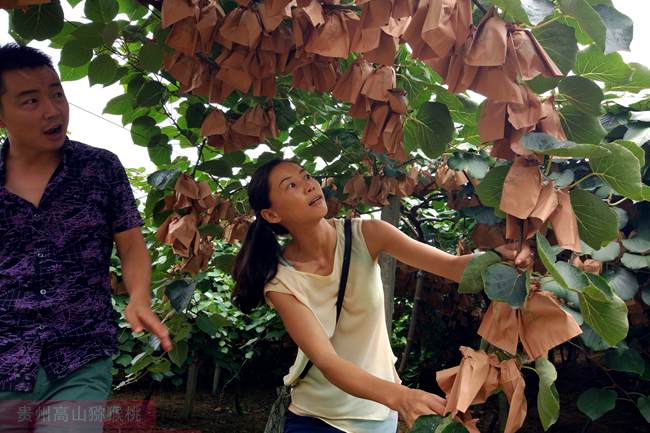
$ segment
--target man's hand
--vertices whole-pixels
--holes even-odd
[[[167,327],[160,321],[156,314],[152,311],[150,302],[138,300],[133,300],[128,303],[124,313],[126,318],[135,333],[147,330],[159,339],[163,350],[168,352],[173,348]]]

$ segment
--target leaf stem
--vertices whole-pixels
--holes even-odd
[[[596,176],[596,174],[594,173],[590,173],[585,176],[571,184],[568,188],[571,189],[575,188],[575,187],[591,177]]]

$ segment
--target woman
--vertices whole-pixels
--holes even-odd
[[[419,415],[443,412],[444,402],[439,396],[401,385],[394,366],[396,358],[392,353],[384,317],[384,302],[378,259],[380,253],[384,252],[411,266],[458,282],[472,255],[454,256],[412,239],[388,223],[378,220],[352,219],[352,249],[348,281],[341,314],[337,324],[335,307],[343,254],[343,220],[326,220],[327,206],[319,183],[297,164],[287,160],[272,160],[259,168],[253,175],[248,188],[250,205],[256,216],[236,260],[233,274],[236,282],[233,299],[241,310],[249,311],[265,300],[278,311],[289,334],[300,349],[296,361],[285,378],[285,384],[295,384],[284,433],[344,432],[357,433],[395,433],[398,412],[410,428]],[[275,235],[291,234],[289,243],[282,252]],[[309,359],[313,364],[305,378],[298,379]]]

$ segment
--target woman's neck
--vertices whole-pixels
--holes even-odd
[[[321,219],[313,224],[303,224],[290,230],[292,239],[285,251],[285,257],[295,262],[308,262],[325,260],[329,262],[336,245],[336,228],[332,223],[325,219]]]

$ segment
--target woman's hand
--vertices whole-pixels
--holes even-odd
[[[405,386],[401,386],[400,390],[391,405],[392,409],[397,411],[402,419],[407,425],[409,429],[411,428],[418,417],[425,415],[435,414],[442,415],[444,411],[445,405],[444,399],[436,395],[421,390],[409,388]]]
[[[527,242],[522,242],[520,250],[518,243],[515,242],[502,245],[494,249],[502,258],[505,261],[513,262],[519,268],[531,269],[534,262],[531,249]]]

